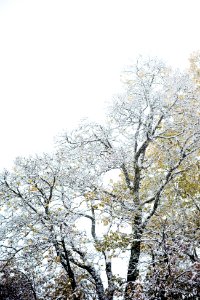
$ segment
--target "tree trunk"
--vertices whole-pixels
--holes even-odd
[[[141,249],[142,223],[142,215],[140,210],[136,215],[134,219],[133,226],[133,241],[131,245],[131,252],[128,266],[127,279],[127,285],[125,291],[125,299],[128,300],[133,300],[135,281],[137,280],[139,273],[138,267]]]
[[[115,289],[115,286],[113,282],[113,277],[112,272],[111,261],[107,261],[107,259],[105,255],[106,261],[106,271],[108,282],[108,287],[106,292],[107,300],[113,300],[114,293]]]
[[[131,249],[131,253],[129,261],[127,277],[127,284],[125,292],[125,298],[126,300],[130,300],[133,299],[134,292],[134,288],[135,282],[138,277],[139,273],[138,266],[140,254],[141,241],[140,240],[132,243]]]

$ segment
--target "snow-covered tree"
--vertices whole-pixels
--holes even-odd
[[[76,130],[64,134],[58,138],[55,152],[52,156],[48,155],[28,159],[18,158],[13,172],[4,172],[1,176],[1,260],[6,261],[15,259],[16,264],[23,270],[28,271],[38,284],[38,294],[42,295],[45,285],[41,288],[42,276],[53,282],[63,269],[72,299],[88,299],[111,300],[115,296],[123,296],[127,299],[155,299],[145,288],[155,277],[154,268],[161,269],[157,277],[162,276],[166,264],[159,258],[156,262],[151,258],[166,254],[165,243],[171,243],[166,236],[164,225],[166,219],[172,231],[177,229],[171,219],[175,210],[184,229],[179,232],[178,243],[176,233],[171,237],[178,247],[174,253],[181,263],[181,252],[189,259],[194,249],[198,263],[197,238],[191,234],[193,250],[184,248],[187,242],[184,238],[187,234],[188,226],[197,226],[188,220],[184,223],[182,204],[186,202],[184,185],[187,181],[186,177],[198,172],[197,164],[200,147],[199,96],[190,75],[171,70],[158,60],[139,58],[135,65],[126,70],[122,77],[125,87],[125,92],[115,97],[108,110],[104,124],[91,123],[85,120]],[[198,205],[199,190],[196,185],[193,193],[187,191],[187,199],[191,205],[183,207],[188,215],[199,214]],[[182,278],[179,272],[184,272],[184,265],[173,275]],[[148,266],[142,266],[142,256],[147,258]],[[148,274],[144,275],[144,268]]]

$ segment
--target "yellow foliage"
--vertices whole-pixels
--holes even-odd
[[[61,261],[61,257],[60,256],[56,256],[55,258],[55,262],[58,263],[62,262]]]
[[[35,186],[31,185],[30,190],[32,192],[38,191],[38,190]]]
[[[200,51],[195,51],[197,52],[194,52],[191,56],[189,60],[190,62],[190,71],[193,77],[194,82],[197,84],[197,88],[200,88]]]

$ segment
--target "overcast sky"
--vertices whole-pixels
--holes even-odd
[[[185,68],[190,54],[194,51],[200,49],[199,41],[200,17],[199,19],[200,0],[83,0],[0,0],[0,90],[1,112],[0,120],[1,140],[0,168],[10,166],[15,157],[51,150],[53,137],[65,128],[73,127],[81,117],[88,116],[94,119],[101,117],[104,102],[110,100],[113,94],[117,93],[120,87],[120,73],[126,65],[134,61],[138,54],[153,55],[164,59],[172,66]]]

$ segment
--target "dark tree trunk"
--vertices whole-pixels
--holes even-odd
[[[113,281],[113,277],[112,272],[111,262],[107,261],[106,262],[106,271],[108,282],[108,287],[106,292],[107,300],[113,300],[113,299],[115,288]]]
[[[134,241],[131,247],[131,253],[128,267],[127,282],[135,282],[136,278],[137,279],[139,272],[137,267],[138,267],[139,260],[140,254],[140,250],[141,242],[139,241]]]
[[[125,292],[125,298],[126,300],[130,300],[133,299],[135,282],[137,280],[139,273],[138,266],[140,254],[141,241],[136,241],[132,243],[131,249],[131,253],[129,261],[127,277],[127,284]]]
[[[139,273],[138,267],[141,249],[141,245],[142,227],[142,215],[140,210],[136,215],[134,219],[133,226],[133,241],[131,245],[131,250],[129,262],[128,266],[127,279],[127,284],[125,292],[125,299],[128,300],[133,300],[135,281],[137,280]]]

